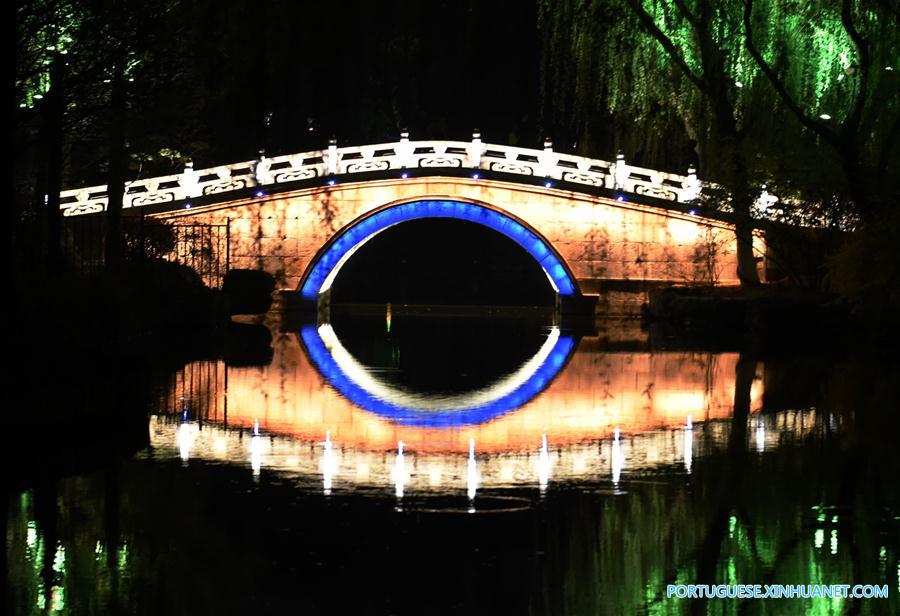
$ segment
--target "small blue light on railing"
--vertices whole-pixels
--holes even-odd
[[[616,197],[616,201],[619,202],[624,202],[625,200],[624,196],[623,195],[619,195]]]
[[[687,212],[691,215],[696,215],[696,210],[692,209]]]
[[[193,205],[189,202],[186,202],[184,206],[185,209],[190,209],[192,206]]]
[[[259,198],[259,197],[263,197],[265,194],[265,192],[261,190],[255,193],[255,196]]]
[[[401,178],[403,179],[407,179],[409,176],[407,172],[405,172],[401,174]]]
[[[546,182],[545,182],[544,186],[549,189],[550,188],[553,186],[552,182],[548,181]]]
[[[480,175],[477,173],[473,173],[471,177],[476,180],[480,179]]]
[[[336,180],[332,179],[329,179],[327,182],[328,185],[331,186],[335,185],[336,184]]]

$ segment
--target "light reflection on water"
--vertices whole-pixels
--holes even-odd
[[[481,423],[397,420],[350,399],[324,376],[297,332],[275,332],[273,362],[265,367],[228,367],[221,361],[196,362],[173,374],[149,423],[150,448],[118,467],[73,476],[14,495],[8,502],[7,553],[16,614],[54,611],[147,613],[286,612],[300,592],[308,612],[362,611],[420,613],[472,607],[494,613],[689,613],[690,603],[665,600],[669,583],[889,583],[893,597],[885,605],[806,601],[774,605],[717,603],[699,611],[710,613],[890,613],[900,592],[896,482],[886,481],[897,452],[890,445],[896,422],[855,411],[866,407],[872,387],[845,392],[850,377],[813,381],[812,390],[828,390],[827,407],[796,403],[803,397],[787,396],[779,368],[732,353],[657,351],[592,336],[573,339],[573,350],[532,398]],[[425,416],[485,407],[522,387],[550,355],[529,364],[553,336],[553,328],[538,328],[502,372],[473,381],[471,405],[466,390],[405,379],[403,357],[422,358],[403,334],[404,319],[394,317],[386,347],[363,348],[337,326],[334,335],[382,401],[408,408],[425,399]],[[477,334],[489,355],[491,332]],[[444,363],[449,371],[466,369],[453,361]]]

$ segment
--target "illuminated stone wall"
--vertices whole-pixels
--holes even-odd
[[[232,268],[262,269],[275,275],[278,288],[294,290],[319,248],[333,235],[360,216],[393,201],[421,198],[459,198],[484,202],[520,218],[546,237],[566,261],[586,294],[603,290],[603,281],[643,281],[673,283],[706,282],[737,284],[734,234],[730,226],[712,220],[662,209],[560,190],[496,181],[431,177],[340,184],[159,214],[161,218],[184,222],[191,221],[219,224],[230,223]],[[757,253],[763,253],[762,238],[757,238]]]

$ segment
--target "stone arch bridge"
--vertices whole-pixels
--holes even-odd
[[[313,303],[325,297],[341,266],[356,249],[385,228],[418,218],[447,217],[477,222],[513,239],[536,260],[565,306],[591,296],[608,297],[657,285],[685,283],[736,284],[736,242],[729,213],[700,207],[700,203],[726,199],[716,186],[700,182],[692,171],[682,176],[627,165],[620,155],[614,163],[554,152],[549,141],[542,150],[485,144],[476,132],[471,142],[410,141],[405,133],[397,143],[340,148],[332,141],[327,150],[267,158],[200,170],[188,166],[181,174],[138,181],[127,185],[124,208],[143,208],[146,215],[172,221],[229,225],[231,267],[265,270],[275,276],[278,288]],[[105,186],[64,191],[61,196],[64,216],[102,212],[106,206]],[[754,252],[765,256],[763,237],[754,237]]]

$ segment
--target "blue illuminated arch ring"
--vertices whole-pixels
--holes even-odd
[[[580,291],[574,276],[562,258],[546,239],[524,222],[489,205],[467,201],[442,199],[418,200],[390,204],[366,214],[350,224],[328,241],[321,249],[305,272],[299,286],[302,297],[307,300],[316,300],[319,294],[328,290],[340,268],[358,248],[384,229],[406,221],[427,218],[451,218],[478,223],[499,232],[513,240],[528,252],[542,268],[555,291],[562,296],[580,295]]]

